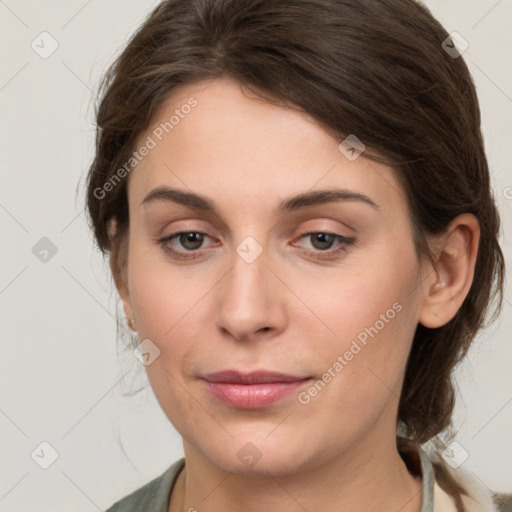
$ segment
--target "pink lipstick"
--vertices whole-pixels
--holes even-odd
[[[296,376],[267,371],[257,371],[245,374],[235,370],[227,370],[209,374],[202,377],[209,392],[223,403],[232,407],[246,409],[257,409],[269,406],[283,399],[296,391],[310,381],[309,377]]]

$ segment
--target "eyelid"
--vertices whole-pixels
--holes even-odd
[[[344,228],[331,228],[324,225],[319,227],[315,226],[311,227],[312,226],[301,226],[298,231],[298,237],[305,234],[320,233],[328,233],[332,235],[341,236],[347,238],[351,238],[351,235],[347,234],[343,234],[338,232]],[[349,226],[344,223],[345,231],[349,231],[355,234],[355,230]]]
[[[354,238],[348,235],[344,235],[325,227],[313,228],[301,227],[296,237],[301,238],[305,237],[306,235],[310,235],[320,233],[328,234],[334,237],[338,237],[348,241]],[[201,228],[197,228],[193,226],[184,226],[169,234],[161,237],[157,237],[157,241],[161,242],[171,240],[179,235],[189,233],[197,233],[209,238],[212,239],[213,237],[209,235],[206,231]]]

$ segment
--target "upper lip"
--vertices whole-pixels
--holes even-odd
[[[245,373],[235,370],[226,370],[218,372],[212,373],[203,376],[202,378],[210,382],[219,383],[228,383],[251,384],[285,382],[292,382],[305,380],[309,377],[298,376],[263,370],[254,371],[249,373]]]

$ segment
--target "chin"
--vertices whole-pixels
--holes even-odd
[[[315,466],[314,461],[314,454],[307,450],[306,444],[296,432],[294,436],[280,436],[275,433],[268,435],[269,430],[267,428],[264,435],[253,432],[249,434],[238,434],[226,439],[224,443],[215,441],[199,445],[200,451],[212,464],[227,472],[242,475],[265,476],[271,475],[277,477],[293,474]]]

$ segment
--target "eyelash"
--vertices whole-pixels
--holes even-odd
[[[303,233],[300,237],[301,239],[312,235],[321,234],[325,234],[334,238],[340,242],[340,245],[336,248],[323,251],[319,250],[306,250],[302,252],[308,256],[323,260],[332,260],[339,257],[355,244],[355,239],[336,234],[328,231],[309,231],[311,232]],[[208,236],[205,232],[197,230],[191,231],[181,231],[157,240],[162,249],[172,257],[178,260],[192,260],[198,258],[197,251],[186,251],[190,254],[185,254],[179,251],[173,249],[167,244],[172,240],[180,236],[180,235],[193,233]]]

